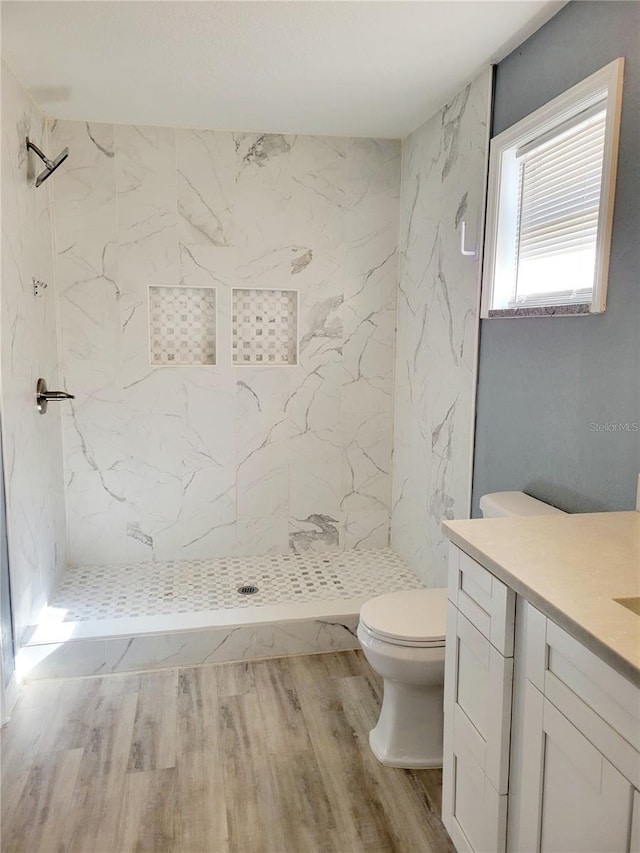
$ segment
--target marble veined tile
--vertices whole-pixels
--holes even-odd
[[[63,415],[71,563],[86,562],[104,553],[111,561],[260,554],[385,544],[391,501],[391,453],[401,145],[396,141],[193,130],[59,121],[51,124],[52,139],[72,150],[68,170],[61,170],[55,184],[58,292],[63,378],[78,399]],[[199,335],[189,315],[178,346],[169,347],[169,323],[159,319],[155,297],[169,293],[182,300],[215,291],[215,344]],[[286,319],[274,317],[265,300],[272,295],[286,298]],[[238,299],[253,293],[248,319],[239,317]],[[17,345],[14,360],[29,347]]]
[[[174,131],[170,129],[119,125],[115,127],[116,161],[116,185],[118,208],[118,237],[120,273],[123,292],[128,293],[146,285],[174,284],[179,274],[176,159]]]
[[[271,625],[258,625],[255,630],[255,642],[256,656],[267,657],[275,657],[296,654],[313,654],[319,651],[338,651],[361,648],[356,634],[359,615],[337,617],[333,619],[321,619],[306,621],[287,622]]]
[[[284,513],[266,517],[243,517],[239,513],[236,526],[237,535],[236,550],[236,556],[243,556],[254,555],[258,556],[269,555],[281,555],[289,552],[289,530],[288,519]]]
[[[179,239],[182,244],[228,247],[235,245],[235,145],[232,133],[203,130],[176,130],[177,196],[179,220]]]
[[[298,553],[308,550],[338,549],[339,545],[340,517],[341,466],[338,459],[331,463],[303,463],[290,466],[289,496],[289,539],[291,549]]]
[[[112,239],[117,226],[116,189],[115,178],[115,136],[113,126],[108,124],[61,120],[53,120],[49,127],[51,146],[57,152],[67,147],[71,152],[62,169],[57,170],[54,182],[50,184],[53,196],[55,215],[55,227],[59,250],[71,244],[86,231],[100,232],[105,239]]]
[[[440,526],[445,519],[466,517],[469,511],[473,404],[478,320],[477,310],[480,281],[479,261],[459,254],[459,228],[464,219],[471,235],[481,228],[488,134],[491,75],[487,69],[438,113],[404,141],[399,247],[400,263],[395,404],[392,545],[429,585],[446,585],[446,541]]]
[[[376,511],[343,511],[342,515],[341,546],[346,549],[359,549],[365,551],[374,548],[386,548],[389,543],[389,514],[386,510]]]
[[[345,241],[345,218],[347,154],[348,139],[317,136],[296,136],[291,149],[291,206],[294,213],[291,232],[293,241],[297,244],[310,247],[301,262],[307,264],[307,259],[327,247],[339,247]]]
[[[272,247],[285,245],[289,242],[292,212],[290,204],[292,188],[292,171],[291,150],[295,137],[280,134],[235,133],[236,157],[236,245],[269,251]]]

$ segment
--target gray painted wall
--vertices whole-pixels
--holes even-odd
[[[595,431],[593,424],[640,424],[640,50],[640,2],[573,2],[564,7],[557,15],[498,65],[496,73],[493,136],[619,56],[625,56],[624,90],[607,308],[604,314],[594,316],[484,320],[481,332],[472,513],[477,517],[479,496],[490,491],[519,489],[570,512],[580,512],[634,509],[637,476],[640,471],[640,431]]]

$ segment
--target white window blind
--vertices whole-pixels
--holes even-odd
[[[519,184],[515,287],[511,307],[591,303],[595,274],[596,249],[605,141],[606,109],[600,104],[515,151],[519,166]]]

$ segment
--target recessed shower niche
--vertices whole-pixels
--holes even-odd
[[[298,296],[297,291],[288,290],[254,289],[233,289],[233,360],[234,364],[259,365],[297,365],[297,334]]]
[[[149,286],[150,345],[150,362],[155,365],[216,365],[216,293],[214,288],[170,286]]]

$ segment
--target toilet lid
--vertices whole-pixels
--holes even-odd
[[[429,589],[409,590],[381,595],[370,600],[363,605],[360,612],[360,620],[371,633],[393,642],[419,645],[444,643],[446,628],[446,614],[447,588],[430,588]]]

